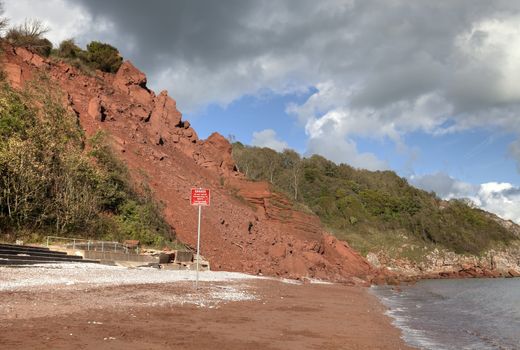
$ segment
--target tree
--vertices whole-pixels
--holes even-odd
[[[281,162],[283,167],[289,172],[290,182],[290,187],[292,188],[294,196],[294,200],[298,200],[301,172],[302,174],[302,161],[298,153],[289,149],[287,149],[282,152],[281,156]]]
[[[53,86],[49,76],[40,75],[27,82],[24,91],[15,90],[7,84],[0,84],[0,239],[6,239],[5,232],[15,239],[18,235],[55,233],[87,237],[101,237],[109,239],[138,239],[144,244],[161,245],[175,238],[175,234],[162,216],[162,207],[154,201],[151,190],[144,184],[138,189],[131,183],[128,170],[111,150],[108,142],[100,132],[92,138],[87,153],[85,147],[85,136],[77,123],[76,116],[68,111],[63,104],[63,94]]]
[[[266,149],[269,150],[266,152],[270,153],[269,156],[268,160],[267,167],[269,182],[274,185],[274,177],[279,167],[279,158],[277,152],[270,149]]]
[[[40,20],[34,19],[26,19],[23,24],[10,28],[7,32],[5,39],[12,45],[20,47],[24,47],[43,56],[49,56],[52,49],[52,43],[43,36],[50,30]]]
[[[302,159],[297,152],[289,150],[279,153],[266,148],[252,147],[237,142],[233,143],[233,157],[247,177],[253,180],[270,181],[275,189],[284,193],[295,202],[304,204],[320,217],[326,225],[342,237],[351,240],[352,245],[362,251],[376,250],[413,244],[428,246],[442,246],[455,252],[476,254],[499,244],[507,243],[515,239],[514,234],[502,226],[486,213],[464,200],[454,200],[442,203],[435,195],[410,186],[407,181],[391,171],[372,171],[354,168],[345,164],[336,164],[320,156],[315,155]]]

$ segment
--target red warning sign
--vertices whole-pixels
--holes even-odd
[[[210,204],[210,190],[208,189],[196,188],[192,188],[191,191],[191,205],[202,206],[209,206]]]

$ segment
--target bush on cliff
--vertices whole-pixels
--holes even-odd
[[[94,75],[95,71],[92,67],[88,65],[86,58],[86,52],[76,45],[74,39],[68,39],[61,42],[58,48],[53,49],[51,53],[51,57],[56,60],[64,62],[80,70],[85,74],[90,75]]]
[[[118,70],[121,65],[123,60],[117,49],[111,45],[95,41],[93,41],[87,45],[87,49],[85,51],[75,44],[74,39],[68,39],[63,41],[62,41],[57,49],[53,50],[52,55],[57,58],[61,59],[72,65],[85,71],[92,69],[98,69],[105,72],[114,73]]]
[[[81,59],[83,55],[84,57],[84,52],[80,47],[76,45],[74,39],[66,39],[68,40],[63,40],[58,47],[53,51],[53,55],[57,56],[58,57],[72,59]]]
[[[106,72],[113,73],[117,72],[123,61],[121,56],[116,48],[108,44],[95,41],[93,41],[87,45],[86,60],[90,66],[96,69]]]
[[[104,137],[97,135],[90,141],[86,140],[75,115],[62,106],[63,97],[45,76],[40,76],[36,81],[29,83],[23,92],[14,91],[6,82],[0,82],[0,240],[13,240],[26,232],[91,238],[138,239],[144,244],[160,245],[174,238],[174,234],[161,216],[161,209],[153,200],[145,185],[143,190],[131,183],[126,168],[111,152]],[[91,152],[86,152],[87,141],[91,143]]]
[[[101,212],[116,214],[105,217],[104,223],[112,227],[110,234],[110,239],[121,240],[131,238],[153,245],[160,245],[175,239],[175,235],[161,214],[163,208],[153,200],[151,189],[144,182],[139,185],[132,184],[128,170],[124,164],[114,154],[108,144],[107,139],[108,135],[103,132],[99,132],[90,139],[91,150],[89,153],[96,161],[98,167],[103,175],[100,188],[103,194],[99,203]]]

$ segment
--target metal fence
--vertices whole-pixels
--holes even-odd
[[[134,253],[139,254],[139,246],[134,249],[128,247],[128,246],[115,241],[109,241],[93,240],[77,238],[62,237],[56,236],[46,236],[46,244],[48,248],[51,245],[56,244],[65,245],[66,248],[74,249],[78,249],[88,251],[114,252],[125,253],[125,254]]]

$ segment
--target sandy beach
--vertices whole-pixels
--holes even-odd
[[[193,272],[144,269],[133,270],[103,267],[87,269],[83,266],[63,269],[57,267],[17,269],[0,268],[0,348],[5,349],[265,349],[409,349],[400,338],[400,332],[392,326],[381,305],[365,288],[334,284],[312,283],[298,283],[293,281],[256,278],[246,275],[221,272],[202,273],[198,291],[188,279],[193,277]]]

